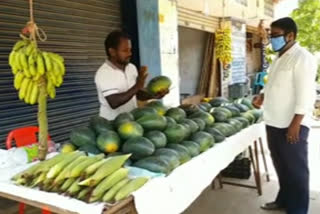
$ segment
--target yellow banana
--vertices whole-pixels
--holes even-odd
[[[65,70],[64,59],[63,57],[57,54],[50,52],[48,54],[50,58],[54,60],[54,62],[56,62],[58,64],[59,68],[59,70],[62,74],[63,75],[65,74]]]
[[[29,68],[25,69],[23,71],[26,77],[27,76],[28,78],[32,77],[31,72],[30,74]]]
[[[63,81],[63,78],[60,74],[56,79],[56,85],[54,86],[59,87],[62,85]]]
[[[34,55],[30,55],[28,58],[28,62],[30,73],[34,78],[37,74],[37,71],[35,66],[35,62]]]
[[[33,85],[33,81],[31,80],[28,85],[27,89],[26,90],[26,94],[24,99],[25,103],[30,104],[31,93],[32,91]]]
[[[16,53],[15,51],[11,51],[9,55],[9,65],[12,67],[14,67],[14,62],[15,58],[14,60]]]
[[[33,87],[31,92],[30,103],[31,105],[35,105],[33,104],[37,103],[38,99],[39,92],[39,88],[37,82],[34,82]]]
[[[29,69],[28,64],[27,57],[23,51],[20,51],[19,58],[20,63],[23,69],[23,70],[27,70]]]
[[[40,79],[41,75],[40,73],[36,73],[36,76],[33,77],[33,81],[38,81]]]
[[[14,52],[15,51],[19,51],[18,50],[26,45],[27,45],[28,41],[26,40],[20,40],[18,41],[17,41],[13,47]]]
[[[19,99],[21,100],[25,98],[27,90],[28,84],[30,83],[31,79],[26,77],[27,78],[24,78],[21,84],[21,87],[19,93]]]
[[[16,90],[20,89],[21,84],[24,77],[24,76],[23,72],[19,72],[15,75],[14,80],[14,86]]]
[[[48,54],[53,60],[62,62],[63,63],[64,62],[64,58],[58,54],[50,52],[48,52]]]
[[[41,75],[43,75],[45,72],[44,62],[42,56],[42,54],[40,53],[38,53],[37,58],[37,72]]]
[[[60,67],[56,61],[53,61],[52,65],[53,63],[53,70],[52,70],[54,74],[56,77],[61,76],[63,76],[63,72],[60,68]]]
[[[12,60],[13,65],[15,68],[16,69],[20,71],[24,70],[22,69],[22,65],[20,63],[20,52],[15,52],[14,56],[13,56],[14,58]]]
[[[42,52],[42,56],[44,60],[46,68],[46,71],[51,71],[53,67],[52,64],[51,58],[49,56],[47,52]]]
[[[30,42],[30,43],[25,49],[25,54],[28,56],[30,56],[33,52],[35,50],[35,46],[34,42]]]
[[[56,96],[56,91],[54,86],[52,86],[48,92],[49,97],[52,99],[54,99]]]
[[[50,79],[52,81],[53,85],[57,85],[57,81],[56,76],[52,73],[54,72],[48,71],[47,74],[47,79]]]
[[[46,84],[47,90],[47,94],[50,94],[50,92],[54,86],[50,78],[47,78],[47,86]]]

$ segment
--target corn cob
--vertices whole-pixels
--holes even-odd
[[[109,190],[106,193],[103,197],[102,200],[104,202],[111,202],[114,198],[114,197],[117,193],[123,186],[129,182],[129,180],[130,179],[126,178],[122,180],[115,185]]]
[[[60,192],[66,192],[68,189],[76,180],[75,178],[70,178],[66,180],[65,180],[60,189]]]
[[[129,170],[125,168],[121,168],[119,169],[111,174],[111,175],[107,177],[101,182],[99,184],[93,191],[91,197],[95,198],[97,197],[101,198],[106,191],[116,184],[121,180],[127,177],[128,175]]]
[[[53,166],[49,171],[47,175],[47,178],[55,178],[63,169],[66,166],[73,161],[78,157],[84,154],[82,153],[84,152],[72,152],[71,154],[66,157],[65,158],[65,159]]]
[[[81,155],[75,159],[72,163],[68,164],[62,171],[55,179],[53,183],[54,185],[58,185],[62,183],[63,183],[64,179],[66,179],[67,174],[79,164],[83,161],[88,158],[88,157],[84,155],[86,154],[83,154]]]
[[[104,160],[101,160],[91,165],[87,168],[81,173],[81,178],[84,179],[95,173],[98,169],[99,168],[108,160],[106,159],[102,159]]]
[[[115,201],[118,201],[126,198],[127,197],[133,192],[137,190],[145,184],[148,180],[148,178],[144,177],[139,177],[130,181],[125,185],[121,188],[115,196]]]
[[[66,178],[73,177],[75,178],[80,176],[83,171],[89,166],[102,159],[103,159],[104,155],[105,154],[101,154],[91,157],[87,158],[87,160],[86,160],[81,163],[80,163],[76,166],[70,170],[66,177]]]
[[[122,155],[108,158],[103,164],[95,173],[95,174],[90,177],[87,179],[79,183],[79,185],[87,186],[91,186],[92,187],[96,185],[103,179],[114,172],[122,166],[125,162],[131,155],[132,154],[127,154],[129,155]]]

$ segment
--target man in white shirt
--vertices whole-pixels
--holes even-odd
[[[308,156],[308,147],[307,142],[309,130],[310,116],[315,99],[315,84],[317,65],[315,58],[307,50],[303,48],[295,41],[297,33],[297,27],[294,21],[290,18],[283,18],[276,21],[271,24],[271,44],[274,51],[278,52],[278,55],[271,65],[268,76],[268,80],[263,93],[255,97],[253,103],[256,107],[260,107],[263,103],[264,113],[264,118],[266,125],[268,142],[274,166],[276,170],[280,186],[278,194],[274,202],[264,204],[261,208],[267,210],[285,209],[288,214],[307,214],[309,205],[309,179]]]
[[[143,90],[146,78],[148,74],[146,67],[142,67],[138,73],[134,65],[130,63],[131,55],[132,57],[131,48],[131,41],[128,35],[121,31],[112,31],[107,37],[105,41],[105,48],[108,59],[103,63],[96,73],[95,79],[100,105],[100,116],[110,120],[114,120],[118,114],[125,112],[129,112],[137,107],[137,98],[140,100],[159,99],[166,95],[169,91],[164,91],[154,96],[152,96]]]

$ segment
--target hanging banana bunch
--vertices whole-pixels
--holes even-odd
[[[63,82],[63,78],[65,74],[65,68],[64,61],[63,57],[55,53],[42,51],[36,47],[35,41],[27,39],[22,39],[15,43],[11,52],[9,56],[9,65],[11,66],[12,72],[14,75],[14,85],[15,89],[19,91],[18,95],[20,100],[24,100],[25,103],[33,105],[38,103],[40,77],[44,76],[46,81],[46,88],[47,94],[50,98],[54,99],[56,95],[56,91],[55,87],[60,87]]]
[[[231,32],[231,28],[226,26],[222,27],[223,28],[218,29],[215,35],[215,51],[217,59],[221,62],[224,68],[231,64],[232,60],[232,45]]]

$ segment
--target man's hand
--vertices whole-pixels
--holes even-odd
[[[139,90],[143,89],[145,84],[146,79],[148,75],[147,68],[146,66],[142,66],[140,69],[139,73],[138,74],[136,85],[136,86],[138,89]]]
[[[252,104],[255,108],[260,109],[263,103],[264,97],[264,95],[262,94],[258,94],[260,95],[255,96],[252,101]]]
[[[164,90],[160,92],[153,96],[153,99],[161,99],[170,92],[168,91],[170,90]]]
[[[287,136],[287,140],[289,143],[294,144],[298,142],[299,141],[300,125],[299,123],[293,123],[289,126]]]
[[[301,123],[303,119],[304,115],[296,114],[295,115],[293,118],[291,123],[288,128],[287,139],[288,142],[292,144],[294,144],[298,142],[299,140],[300,131]]]

